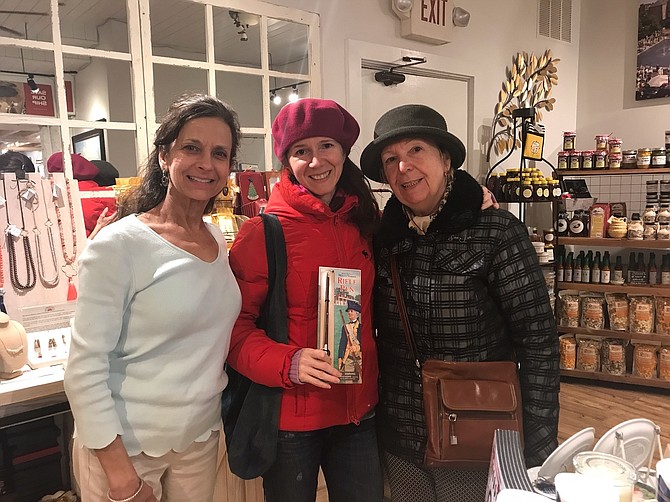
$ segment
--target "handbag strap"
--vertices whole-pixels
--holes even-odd
[[[286,292],[285,287],[287,265],[287,259],[286,248],[283,230],[277,215],[262,212],[260,216],[263,221],[268,269],[268,292],[259,319],[261,326],[270,338],[281,343],[287,343],[288,339]]]
[[[390,260],[391,276],[394,290],[405,337],[407,342],[410,354],[414,360],[416,366],[420,371],[421,367],[421,364],[417,356],[417,351],[414,337],[409,320],[406,307],[401,285],[396,254],[390,254]]]

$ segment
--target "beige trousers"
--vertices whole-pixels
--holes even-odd
[[[216,430],[206,442],[195,442],[184,452],[178,453],[171,451],[160,457],[151,457],[143,453],[130,457],[139,476],[152,487],[155,497],[162,502],[212,502],[216,472],[219,434]],[[108,483],[103,470],[93,451],[82,446],[76,437],[73,444],[73,470],[79,489],[82,502],[107,502]]]

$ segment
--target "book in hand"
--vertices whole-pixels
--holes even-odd
[[[326,267],[319,267],[319,278],[318,345],[329,354],[332,365],[342,373],[339,383],[362,383],[362,366],[363,356],[361,348],[360,330],[361,316],[361,271],[356,269],[350,269]]]

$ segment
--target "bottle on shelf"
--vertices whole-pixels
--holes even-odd
[[[581,251],[576,258],[573,271],[573,282],[582,282],[582,271],[583,261],[585,258],[583,251]]]
[[[591,277],[592,259],[590,255],[592,251],[589,251],[585,257],[582,264],[582,268],[581,281],[583,283],[588,283],[591,281]]]
[[[630,284],[632,277],[632,272],[636,272],[637,268],[635,261],[635,252],[631,252],[629,256],[627,274],[627,278],[626,282]]]
[[[664,254],[662,259],[661,274],[661,284],[666,285],[670,285],[670,254]]]
[[[561,253],[557,256],[556,261],[556,278],[557,282],[563,282],[565,279],[565,269],[564,258],[562,253]]]
[[[658,282],[658,271],[655,259],[655,253],[651,251],[649,261],[647,268],[647,275],[648,281],[650,285],[656,285]]]
[[[603,257],[602,268],[601,266],[600,282],[603,284],[609,284],[611,280],[610,257],[609,251],[605,251]]]
[[[573,282],[574,277],[573,274],[574,264],[573,259],[574,261],[574,256],[572,250],[567,255],[564,267],[564,282]],[[669,270],[668,277],[670,281],[670,268]]]
[[[590,278],[590,282],[595,284],[601,283],[601,260],[600,251],[596,251],[595,256],[591,269]]]
[[[637,256],[636,269],[638,277],[638,284],[641,282],[646,283],[648,279],[647,274],[647,266],[644,261],[644,256],[642,252],[639,252]],[[638,276],[643,275],[643,278]]]
[[[613,272],[611,276],[610,282],[613,284],[624,284],[624,277],[622,260],[621,256],[617,256]],[[668,277],[670,282],[670,267]]]

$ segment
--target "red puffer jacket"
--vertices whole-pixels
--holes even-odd
[[[347,221],[347,214],[358,204],[355,196],[345,195],[342,206],[334,211],[299,185],[293,185],[285,171],[273,191],[265,211],[278,215],[283,228],[287,251],[287,274],[286,283],[288,318],[288,346],[271,341],[255,324],[268,290],[268,277],[263,222],[258,216],[244,223],[230,251],[230,265],[237,279],[242,295],[242,309],[233,331],[228,361],[234,368],[254,381],[269,386],[284,387],[279,426],[281,430],[306,431],[357,422],[376,405],[378,398],[377,388],[378,368],[376,347],[372,329],[372,295],[374,271],[371,243],[365,240],[354,225]],[[363,356],[363,384],[336,384],[330,389],[322,389],[309,385],[294,385],[289,378],[291,358],[300,347],[317,348],[317,291],[319,266],[360,269],[362,273],[361,304],[361,340]]]

